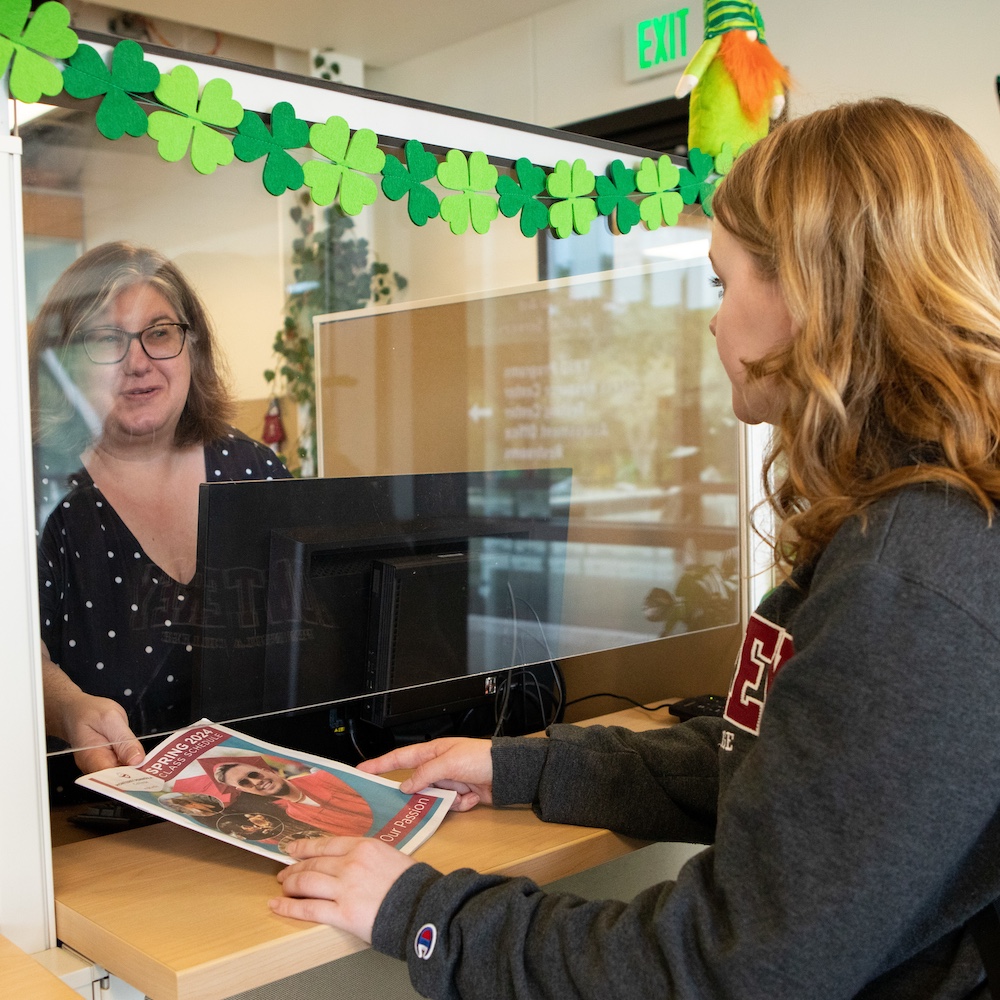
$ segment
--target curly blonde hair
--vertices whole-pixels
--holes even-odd
[[[786,123],[740,157],[712,200],[715,218],[751,256],[762,278],[778,281],[797,333],[788,347],[746,367],[748,379],[773,378],[787,401],[764,466],[765,492],[780,524],[773,545],[776,558],[795,566],[814,562],[843,522],[887,494],[910,484],[935,483],[969,492],[991,517],[1000,494],[1000,179],[975,141],[946,116],[886,98],[839,105]]]

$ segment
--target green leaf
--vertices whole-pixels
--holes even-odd
[[[589,196],[594,191],[595,183],[595,175],[587,169],[585,162],[578,158],[571,166],[564,160],[559,161],[547,179],[546,184],[549,194],[554,198],[565,199]]]
[[[386,157],[383,169],[382,189],[387,198],[395,202],[408,195],[407,209],[411,222],[422,227],[431,218],[437,217],[440,211],[440,202],[437,196],[424,182],[433,178],[437,170],[437,158],[426,150],[418,140],[409,140],[404,147],[406,162],[405,166],[394,156]]]
[[[598,210],[594,199],[590,197],[595,187],[595,176],[579,158],[571,165],[563,159],[557,163],[553,172],[548,177],[546,183],[549,194],[560,200],[553,204],[549,210],[550,223],[558,236],[563,239],[575,231],[582,235],[589,233],[590,224],[597,218]]]
[[[445,188],[462,193],[447,196],[441,200],[440,217],[447,222],[455,235],[460,235],[466,231],[470,223],[476,233],[485,234],[499,213],[497,201],[481,192],[493,191],[498,181],[498,171],[489,162],[485,154],[479,151],[473,152],[467,157],[460,150],[449,150],[443,163],[439,164],[437,170],[438,180]]]
[[[155,92],[157,99],[174,111],[155,111],[149,116],[148,133],[157,142],[159,155],[169,162],[177,162],[185,156],[189,147],[192,165],[202,174],[210,174],[219,166],[230,164],[234,156],[232,140],[211,126],[234,128],[240,124],[244,113],[242,106],[232,98],[232,89],[228,81],[218,78],[208,81],[199,96],[199,82],[194,70],[183,64],[162,76]]]
[[[105,95],[96,113],[96,124],[101,134],[110,139],[119,139],[125,134],[137,137],[146,133],[148,121],[145,111],[131,98],[130,93],[152,93],[158,85],[160,77],[158,67],[145,60],[141,46],[133,40],[125,39],[118,43],[112,53],[112,65],[110,71],[98,53],[90,45],[80,45],[62,73],[67,94],[82,99]]]
[[[311,147],[329,159],[329,163],[317,160],[308,161],[304,166],[305,182],[315,203],[321,206],[331,204],[338,195],[341,209],[348,215],[356,215],[377,199],[377,188],[374,182],[363,174],[381,172],[385,164],[385,154],[378,147],[376,134],[369,129],[360,129],[351,136],[348,124],[341,116],[331,116],[326,123],[313,124],[309,134]]]
[[[639,205],[639,211],[641,219],[648,229],[654,230],[664,223],[669,226],[677,224],[684,202],[680,194],[675,192],[657,192],[646,197]]]
[[[714,171],[721,176],[728,174],[735,160],[735,156],[729,143],[724,141],[719,152],[714,159]]]
[[[680,173],[679,187],[681,196],[685,204],[693,204],[701,197],[709,196],[714,186],[707,180],[713,169],[714,161],[710,155],[703,153],[698,148],[689,150],[689,161],[690,169],[681,168]]]
[[[636,192],[636,171],[625,166],[621,160],[615,160],[608,166],[608,176],[596,178],[596,189],[597,193],[596,206],[601,215],[610,216],[614,213],[617,228],[620,233],[627,234],[640,220],[639,206],[629,197]]]
[[[12,61],[9,78],[10,96],[27,103],[36,103],[43,95],[54,96],[62,92],[63,84],[61,71],[48,59],[67,59],[75,52],[79,44],[77,36],[69,27],[70,15],[66,7],[54,0],[41,4],[29,21],[30,0],[5,0],[0,15],[0,77]]]
[[[259,115],[251,111],[246,111],[238,129],[238,134],[233,141],[235,156],[244,162],[251,162],[266,156],[262,177],[265,189],[271,194],[277,196],[288,190],[295,190],[304,184],[303,166],[286,150],[305,147],[309,141],[309,123],[296,117],[293,106],[287,102],[280,102],[273,107],[271,114],[271,132],[267,129]]]
[[[69,58],[76,50],[79,43],[77,35],[70,27],[70,12],[63,4],[49,0],[37,8],[21,37],[21,43],[26,47],[54,58],[63,59]]]
[[[536,197],[545,191],[546,175],[542,168],[532,164],[527,158],[521,157],[515,163],[516,180],[507,176],[500,176],[495,187],[499,195],[499,210],[506,218],[512,218],[520,212],[520,227],[522,234],[530,238],[548,225],[548,209]]]

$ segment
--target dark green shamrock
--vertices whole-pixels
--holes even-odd
[[[288,190],[296,190],[304,185],[303,167],[287,150],[305,147],[309,141],[309,123],[296,117],[294,108],[289,102],[278,102],[271,111],[271,131],[267,128],[258,114],[252,111],[246,111],[233,140],[233,148],[237,158],[248,163],[266,156],[262,177],[264,187],[271,195],[278,196]]]
[[[130,95],[134,93],[150,94],[157,88],[160,78],[159,70],[155,65],[145,60],[142,47],[134,40],[126,39],[119,42],[113,50],[110,70],[96,50],[88,45],[81,45],[65,67],[63,77],[66,92],[77,99],[86,99],[104,95],[96,115],[96,123],[99,131],[107,138],[115,140],[126,134],[137,137],[146,133],[148,125],[147,115]]]
[[[440,202],[436,194],[424,183],[435,177],[438,164],[436,157],[425,150],[421,142],[410,139],[404,146],[406,165],[394,156],[387,156],[383,170],[382,191],[391,201],[397,201],[408,195],[407,206],[408,214],[414,225],[423,226],[429,219],[437,217],[440,211]]]
[[[0,5],[0,78],[11,67],[9,79],[10,96],[25,103],[37,103],[43,95],[55,96],[63,90],[63,81],[61,71],[47,58],[68,59],[78,48],[78,36],[69,28],[70,14],[66,7],[54,0],[42,3],[28,21],[32,0],[4,0]]]
[[[515,161],[515,171],[517,180],[505,175],[498,178],[496,190],[500,196],[499,201],[500,212],[507,218],[512,218],[520,212],[520,229],[522,234],[530,238],[548,226],[548,208],[536,197],[546,191],[546,174],[542,168],[533,164],[525,156]]]
[[[552,173],[548,175],[546,182],[548,193],[557,200],[549,210],[550,222],[557,235],[562,239],[574,232],[584,236],[589,231],[590,225],[599,214],[592,195],[595,185],[595,178],[582,159],[578,159],[571,165],[565,160],[558,161]]]
[[[715,185],[708,179],[713,170],[714,164],[713,158],[696,148],[689,150],[689,163],[690,169],[682,167],[680,171],[679,190],[684,203],[689,205],[701,198],[704,207],[705,197],[710,198]]]
[[[616,159],[609,166],[608,175],[596,178],[596,188],[597,194],[596,205],[599,213],[609,217],[615,212],[615,223],[618,231],[623,234],[627,234],[633,226],[640,222],[639,206],[629,197],[636,192],[636,172],[625,166],[621,160]]]

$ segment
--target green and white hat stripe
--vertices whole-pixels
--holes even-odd
[[[744,30],[756,30],[760,41],[766,44],[764,22],[756,3],[751,0],[704,0],[704,38],[709,39],[735,29]]]

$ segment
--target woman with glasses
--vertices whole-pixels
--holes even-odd
[[[56,282],[31,329],[31,349],[38,444],[37,485],[43,504],[55,504],[42,532],[39,550],[39,580],[46,723],[50,735],[80,749],[75,759],[84,772],[136,761],[143,751],[133,735],[167,731],[190,722],[192,661],[197,651],[204,602],[196,572],[198,493],[203,482],[285,478],[289,475],[272,452],[229,426],[233,404],[207,312],[190,284],[172,263],[152,249],[117,242],[100,245],[76,261]],[[57,476],[46,456],[71,448],[78,470],[68,478]],[[41,372],[61,387],[57,394],[41,392]]]

